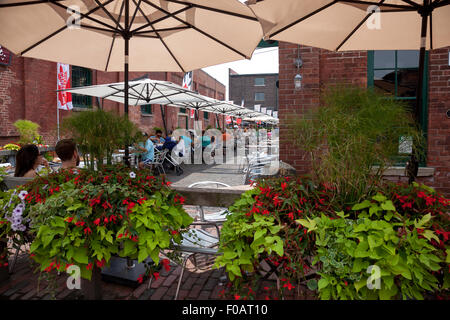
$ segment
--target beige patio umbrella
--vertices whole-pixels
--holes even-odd
[[[70,64],[106,71],[124,71],[125,114],[128,115],[128,71],[175,71],[184,72],[213,65],[251,57],[262,36],[261,26],[252,12],[248,7],[236,0],[56,0],[5,0],[0,2],[0,43],[17,55]],[[129,159],[127,147],[125,159]]]
[[[418,104],[422,103],[422,97],[424,57],[425,49],[433,49],[450,45],[450,0],[383,0],[379,1],[369,0],[365,1],[353,0],[283,0],[282,4],[277,0],[249,0],[249,5],[259,19],[263,28],[265,38],[323,48],[336,51],[357,50],[415,50],[420,49],[418,98]]]
[[[265,39],[272,39],[323,48],[336,51],[357,50],[416,50],[420,48],[419,63],[419,75],[415,116],[419,120],[423,102],[423,88],[425,57],[425,50],[450,46],[450,0],[302,0],[285,0],[281,2],[277,0],[249,0],[249,5],[259,19],[263,28]],[[413,169],[417,174],[418,163],[413,155],[411,161]]]

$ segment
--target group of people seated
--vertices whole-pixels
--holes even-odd
[[[16,165],[14,175],[16,177],[21,177],[32,178],[36,177],[38,167],[41,165],[49,169],[49,163],[43,156],[36,145],[32,144],[29,144],[22,147],[16,154]],[[66,169],[77,167],[80,163],[80,159],[75,142],[71,139],[62,139],[55,145],[55,151],[61,162],[61,168]]]

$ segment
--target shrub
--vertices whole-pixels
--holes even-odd
[[[23,145],[28,144],[41,144],[42,142],[42,138],[38,133],[39,126],[38,124],[28,120],[18,120],[12,124],[16,127],[19,132],[20,136],[19,144]]]
[[[327,89],[322,96],[323,105],[305,114],[301,120],[293,120],[292,138],[295,144],[310,154],[313,171],[313,178],[318,181],[326,181],[335,186],[344,205],[358,202],[365,197],[373,194],[381,180],[383,171],[398,159],[399,151],[399,138],[404,137],[411,137],[414,142],[413,147],[416,154],[420,156],[424,140],[420,130],[416,127],[411,113],[403,103],[377,93],[372,90],[356,87],[348,87],[338,86]]]
[[[107,158],[107,164],[111,164],[112,160],[112,153],[117,149],[122,148],[135,142],[142,138],[136,125],[125,117],[98,109],[94,111],[81,112],[64,119],[61,126],[64,133],[75,139],[82,154],[85,162],[92,171],[96,160],[98,168],[103,164],[103,159]],[[85,156],[89,153],[89,157]]]

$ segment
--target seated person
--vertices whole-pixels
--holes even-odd
[[[57,155],[61,160],[62,164],[61,168],[66,169],[77,167],[80,163],[80,158],[76,147],[76,143],[71,139],[63,139],[57,142],[55,147],[55,151]]]
[[[170,151],[177,145],[177,141],[172,137],[172,131],[169,131],[168,136],[166,138],[162,147],[160,147],[161,150],[166,149],[168,149]],[[159,149],[158,146],[157,148]]]
[[[211,137],[206,135],[205,134],[205,130],[203,130],[202,133],[202,137],[201,139],[202,143],[202,147],[203,149],[207,147],[207,146],[211,144]]]
[[[141,149],[144,153],[142,156],[142,160],[143,161],[139,162],[139,167],[140,169],[144,169],[146,165],[147,165],[152,162],[153,162],[154,158],[154,152],[155,147],[150,137],[145,142],[144,148],[141,148]]]
[[[19,177],[34,178],[37,174],[36,170],[39,165],[43,165],[49,168],[48,162],[44,159],[40,153],[38,147],[35,145],[29,144],[24,146],[17,152],[16,157],[16,164],[14,176]]]
[[[164,144],[165,140],[162,136],[162,131],[158,129],[158,130],[155,131],[155,135],[150,137],[153,143],[158,144]]]

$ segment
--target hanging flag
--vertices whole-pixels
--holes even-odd
[[[190,118],[194,118],[195,116],[195,109],[190,109]]]
[[[68,64],[64,64],[58,63],[57,66],[57,90],[69,89],[71,88],[70,67]],[[57,109],[71,110],[73,109],[72,100],[72,94],[65,92],[57,92]]]
[[[242,122],[242,119],[241,118],[237,118],[236,122],[239,126]]]
[[[260,112],[261,105],[255,105],[254,107],[254,111]]]
[[[273,111],[273,116],[274,118],[278,118],[278,111]]]
[[[264,106],[262,109],[261,107],[261,112],[264,113],[266,113],[266,109]]]
[[[182,87],[189,90],[192,90],[193,74],[193,72],[191,71],[186,73],[185,74],[183,78],[183,82]]]
[[[232,118],[231,120],[231,116],[226,116],[226,122],[227,124],[231,124]]]
[[[267,109],[267,114],[271,116],[272,116],[272,109]]]
[[[5,48],[1,46],[0,47],[0,65],[10,65],[11,61],[11,53]]]

